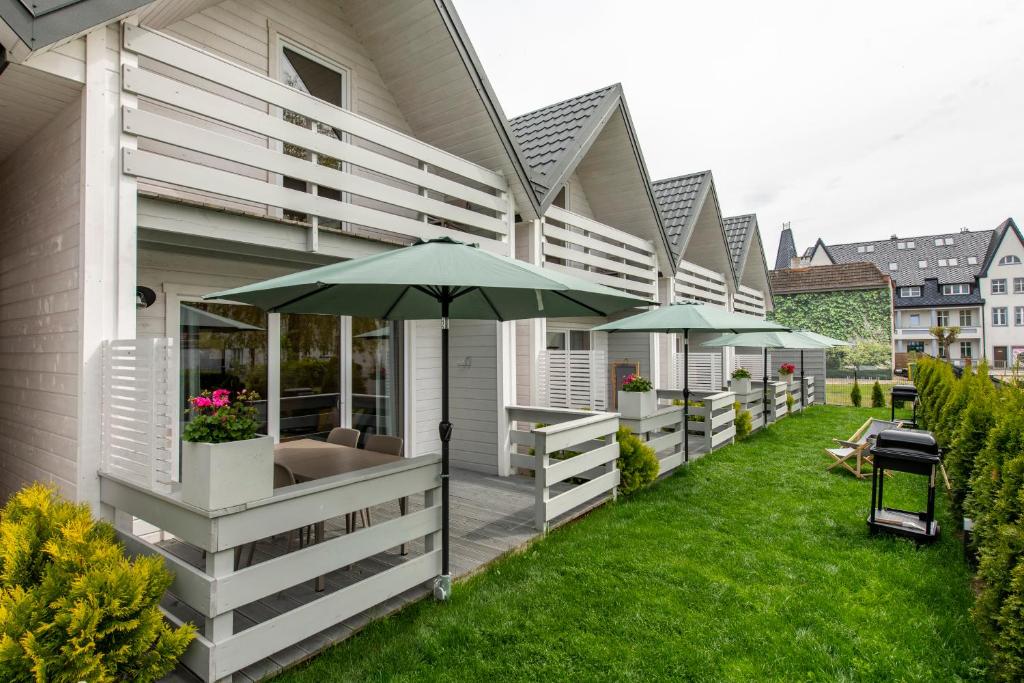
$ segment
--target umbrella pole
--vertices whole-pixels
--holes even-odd
[[[801,409],[806,409],[806,404],[804,374],[804,351],[802,348],[800,351],[800,369],[801,373],[800,377],[801,393]]]
[[[449,464],[450,442],[453,428],[449,418],[449,314],[450,298],[442,298],[441,303],[441,318],[442,410],[439,432],[441,444],[441,484],[442,528],[441,532],[442,556],[441,576],[437,579],[434,590],[435,598],[446,601],[450,595],[451,583],[449,556],[450,545],[449,538],[450,525],[449,512]]]
[[[768,351],[767,347],[763,347],[763,425],[767,426],[768,422],[768,390],[767,383],[768,379],[767,370],[767,363]]]
[[[689,329],[684,329],[684,384],[683,395],[684,409],[683,432],[684,454],[684,462],[688,462],[689,458],[688,417],[689,419],[689,398],[690,394],[688,386],[688,351],[689,347],[688,336]]]

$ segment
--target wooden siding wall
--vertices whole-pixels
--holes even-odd
[[[530,349],[530,338],[531,322],[527,320],[519,320],[514,323],[514,330],[516,361],[516,389],[515,396],[516,404],[522,406],[531,406],[531,388],[536,380],[533,375],[536,364],[536,358],[531,358]],[[532,222],[516,224],[515,245],[515,258],[530,262],[530,246],[529,241],[533,228]]]
[[[416,433],[414,439],[415,451],[412,455],[422,455],[430,453],[439,453],[441,449],[438,427],[441,417],[441,361],[440,322],[435,320],[422,320],[413,322],[415,362],[415,376],[412,383],[413,396],[407,398],[414,403],[415,424],[414,428]]]
[[[568,210],[572,212],[594,220],[598,220],[595,216],[579,175],[574,173],[570,178],[568,185],[569,190],[568,203]]]
[[[452,320],[450,341],[451,420],[455,427],[451,448],[451,460],[454,464],[494,474],[498,473],[498,424],[497,379],[498,372],[497,343],[498,323],[490,321]]]
[[[0,257],[0,501],[32,480],[54,482],[65,495],[74,497],[76,481],[80,311],[79,254],[81,147],[81,103],[76,100],[0,165],[0,239],[4,245]]]

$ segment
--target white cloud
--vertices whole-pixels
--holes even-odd
[[[712,168],[725,215],[756,211],[771,264],[782,222],[791,220],[800,250],[819,236],[832,242],[971,228],[991,228],[1008,215],[1024,218],[1024,55],[1024,2],[963,3],[948,0],[878,1],[839,4],[804,0],[781,3],[733,0],[712,3],[590,0],[546,1],[456,0],[456,5],[507,114],[514,115],[615,82],[622,82],[652,176],[658,178]]]

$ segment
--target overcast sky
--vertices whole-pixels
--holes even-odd
[[[920,0],[846,3],[813,1],[719,0],[701,3],[645,0],[454,0],[507,115],[512,116],[618,81],[622,84],[653,180],[711,168],[725,216],[756,211],[771,266],[783,221],[791,221],[799,250],[819,236],[834,242],[994,227],[1007,216],[1024,219],[1024,2]]]

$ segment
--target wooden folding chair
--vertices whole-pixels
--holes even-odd
[[[831,469],[841,466],[847,470],[859,479],[865,479],[866,475],[863,471],[863,463],[872,463],[869,451],[873,438],[884,430],[897,428],[901,425],[894,422],[870,418],[847,440],[833,439],[838,447],[824,449],[826,453],[835,460],[827,469]]]

